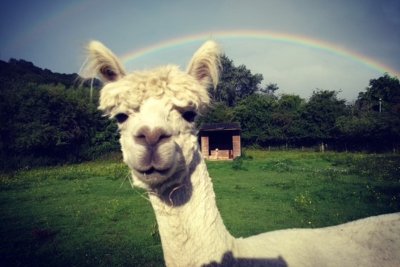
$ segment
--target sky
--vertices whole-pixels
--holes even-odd
[[[178,64],[183,70],[196,49],[207,39],[212,39],[220,43],[225,53],[237,66],[243,64],[254,73],[261,73],[264,78],[262,86],[275,82],[279,86],[278,94],[295,94],[308,99],[316,89],[339,91],[339,97],[351,101],[355,100],[359,92],[364,91],[370,80],[380,77],[386,72],[393,76],[400,77],[400,0],[284,0],[196,0],[192,1],[174,0],[143,1],[127,0],[85,0],[81,1],[41,0],[34,1],[16,0],[2,0],[0,11],[0,59],[6,61],[12,58],[27,60],[42,68],[62,73],[77,73],[85,59],[84,46],[91,40],[99,40],[111,49],[121,60],[128,71],[146,69],[167,64]]]

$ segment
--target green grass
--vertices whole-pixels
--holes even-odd
[[[162,251],[155,218],[149,202],[145,199],[143,191],[132,189],[127,178],[129,170],[117,160],[102,160],[94,162],[66,166],[19,171],[12,174],[0,174],[0,181],[0,266],[163,266]],[[218,205],[225,223],[234,236],[246,236],[272,230],[296,227],[319,227],[332,225],[372,215],[400,211],[400,155],[377,155],[342,153],[324,153],[293,151],[286,152],[249,150],[243,158],[230,162],[207,162],[214,184]]]

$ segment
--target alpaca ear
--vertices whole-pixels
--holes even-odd
[[[198,80],[200,84],[206,87],[212,86],[216,88],[219,79],[220,61],[220,57],[221,51],[219,46],[216,42],[212,41],[207,41],[199,48],[193,56],[188,66],[187,72]]]
[[[125,71],[121,64],[119,60],[114,54],[114,53],[101,43],[102,42],[95,41],[91,41],[87,46],[88,56],[87,60],[80,75],[86,78],[90,78],[97,77],[105,83],[112,82],[120,79],[125,75]]]

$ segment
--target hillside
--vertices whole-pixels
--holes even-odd
[[[43,69],[34,65],[32,62],[26,61],[22,59],[17,60],[12,58],[7,62],[0,60],[0,76],[1,86],[5,82],[11,82],[16,81],[21,82],[41,84],[60,84],[66,87],[66,88],[75,87],[75,88],[79,86],[81,81],[77,73],[67,74],[54,72],[48,69]],[[99,80],[95,80],[94,85],[95,88],[99,88],[101,84]]]
[[[28,168],[33,166],[50,165],[91,159],[105,153],[118,149],[116,128],[114,124],[103,117],[97,109],[98,89],[101,85],[98,79],[94,81],[93,97],[90,97],[90,81],[82,82],[77,74],[61,74],[37,67],[33,63],[23,60],[10,59],[9,62],[0,61],[0,169],[12,170],[23,167]]]

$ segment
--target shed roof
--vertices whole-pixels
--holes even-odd
[[[204,123],[206,124],[202,124],[200,128],[200,131],[215,131],[232,130],[241,130],[240,125],[239,123]]]

